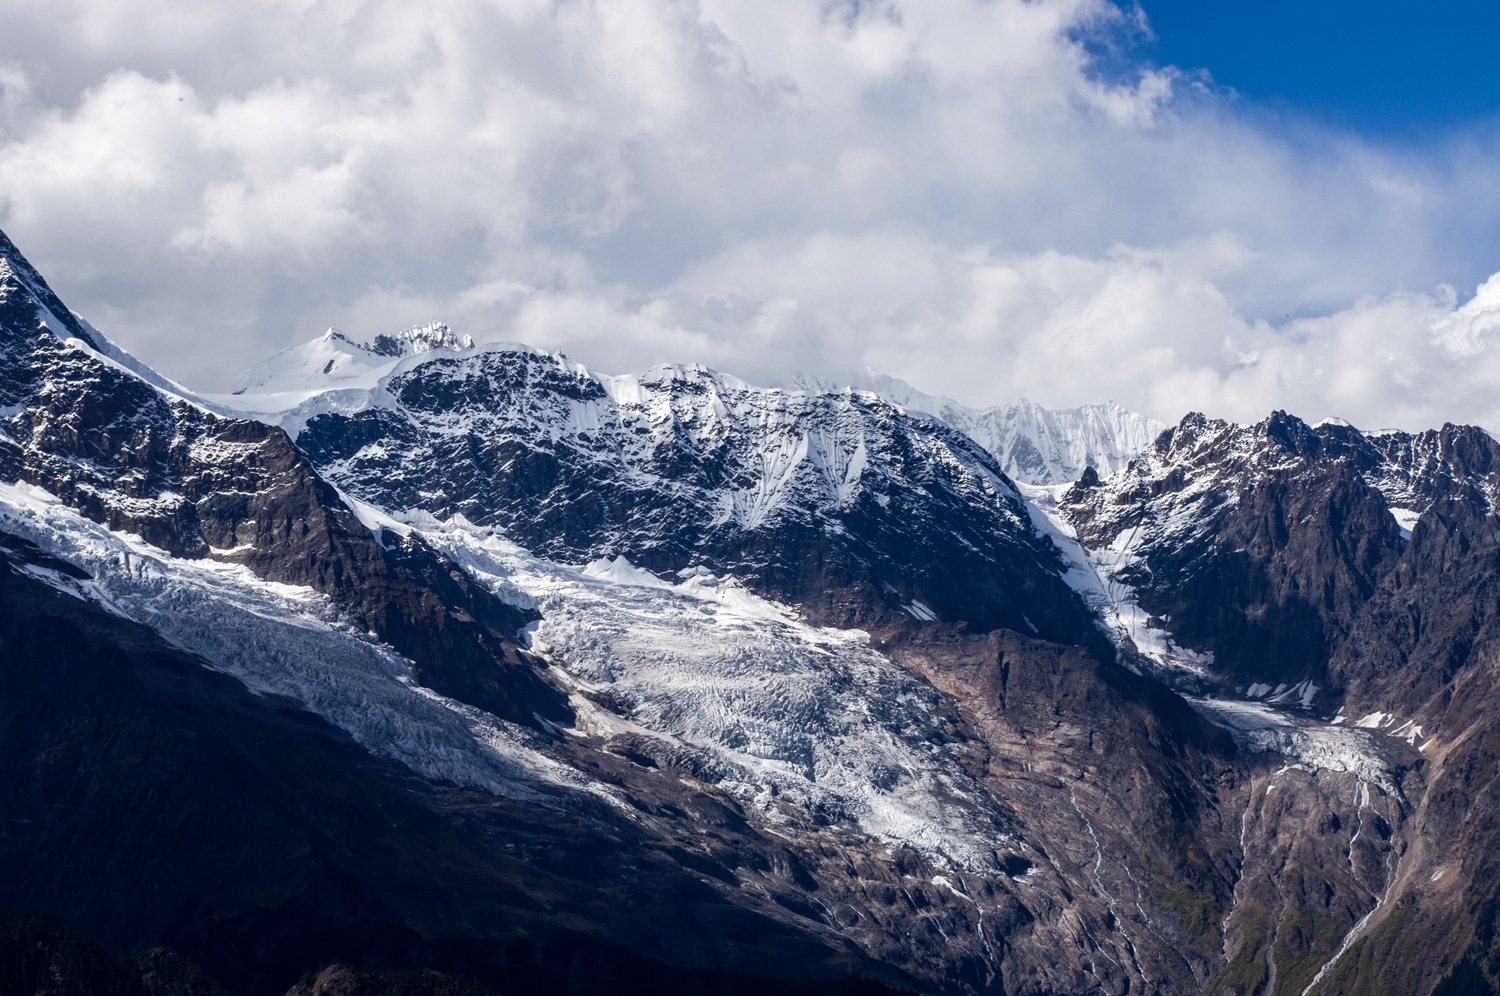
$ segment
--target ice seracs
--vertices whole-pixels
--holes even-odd
[[[424,538],[510,601],[520,596],[539,609],[541,618],[528,629],[530,648],[546,656],[578,692],[573,701],[582,723],[607,731],[631,729],[647,734],[662,753],[690,751],[697,755],[699,776],[761,813],[774,826],[789,826],[789,814],[822,814],[888,843],[913,847],[940,866],[993,871],[996,849],[1014,842],[1009,819],[964,766],[964,743],[944,733],[953,721],[953,702],[870,646],[866,632],[812,626],[792,612],[706,570],[685,570],[676,584],[634,566],[624,557],[595,561],[580,570],[535,558],[491,529],[474,527],[459,516],[442,523],[418,511],[397,515],[422,529]]]

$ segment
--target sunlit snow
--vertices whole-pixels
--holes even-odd
[[[581,777],[532,748],[530,732],[416,686],[409,664],[350,623],[327,598],[311,589],[262,580],[240,565],[176,558],[132,535],[115,532],[84,518],[42,490],[24,484],[0,485],[0,530],[28,540],[55,558],[76,565],[93,577],[88,583],[61,576],[43,578],[71,595],[96,601],[114,613],[153,628],[170,643],[200,656],[213,667],[235,676],[256,692],[284,696],[325,718],[373,752],[395,759],[426,778],[478,788],[500,795],[542,801],[555,796],[555,786],[588,787]]]
[[[943,864],[977,868],[994,867],[994,851],[1010,838],[1004,818],[960,763],[959,747],[944,734],[951,708],[941,694],[869,646],[866,633],[813,627],[783,607],[699,568],[677,581],[655,577],[617,557],[574,570],[536,559],[491,530],[474,528],[457,517],[444,524],[415,512],[406,521],[419,526],[425,539],[471,570],[504,597],[522,596],[543,615],[529,630],[531,649],[548,657],[590,698],[610,704],[606,724],[623,717],[634,727],[707,753],[718,785],[775,821],[786,804],[798,812],[850,823],[886,842],[909,844]],[[590,703],[577,700],[587,718]]]

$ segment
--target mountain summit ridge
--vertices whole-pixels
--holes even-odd
[[[356,341],[337,328],[330,327],[322,336],[287,348],[244,371],[231,383],[231,397],[256,394],[273,395],[279,404],[289,405],[288,394],[301,397],[324,390],[372,385],[401,359],[438,350],[459,352],[473,349],[475,344],[469,335],[455,335],[445,323],[435,321],[402,330],[393,334],[378,334],[369,342]]]

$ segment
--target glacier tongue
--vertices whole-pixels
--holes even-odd
[[[1075,482],[1090,465],[1104,478],[1125,467],[1135,457],[1146,450],[1167,425],[1108,402],[1068,409],[1048,409],[1024,399],[985,409],[972,409],[946,397],[924,394],[897,378],[870,372],[861,386],[906,409],[926,412],[969,436],[992,454],[1012,479],[1025,484],[1051,485]]]
[[[409,663],[352,625],[327,597],[307,588],[261,580],[241,565],[174,557],[130,534],[115,532],[85,518],[41,489],[22,484],[0,484],[0,531],[28,541],[50,556],[82,568],[93,580],[82,582],[66,576],[41,578],[70,594],[96,602],[115,614],[150,627],[172,644],[204,658],[211,666],[239,678],[253,691],[287,697],[345,731],[367,749],[402,763],[421,776],[552,806],[567,806],[565,789],[584,790],[608,797],[610,793],[541,753],[534,745],[546,738],[417,686]]]
[[[548,658],[579,693],[573,698],[583,728],[602,733],[637,731],[657,740],[665,751],[687,749],[699,754],[701,775],[774,823],[807,820],[848,825],[886,843],[910,845],[941,866],[981,871],[997,868],[995,851],[1014,839],[1007,819],[963,765],[963,744],[947,733],[954,714],[947,698],[870,646],[865,632],[811,626],[791,611],[705,570],[686,570],[675,584],[634,567],[622,558],[594,562],[581,571],[539,560],[490,529],[475,528],[458,516],[442,524],[420,511],[401,517],[421,529],[425,540],[471,571],[503,597],[537,606],[543,618],[530,627],[531,650]]]
[[[1132,587],[1120,579],[1119,574],[1137,560],[1136,548],[1140,541],[1139,530],[1121,534],[1116,544],[1088,551],[1079,541],[1076,531],[1057,506],[1061,497],[1068,489],[1067,485],[1047,486],[1020,484],[1036,529],[1050,538],[1061,552],[1066,569],[1061,575],[1096,615],[1100,626],[1118,647],[1136,650],[1155,676],[1177,689],[1196,686],[1198,680],[1207,677],[1213,662],[1212,653],[1196,651],[1178,645],[1167,631],[1152,623],[1151,615],[1142,608]],[[1124,665],[1134,670],[1136,666],[1127,659]]]

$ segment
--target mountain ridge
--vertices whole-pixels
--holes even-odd
[[[370,360],[341,384],[309,355],[286,367],[316,375],[297,391],[200,398],[177,392],[65,327],[40,276],[6,258],[0,294],[0,749],[7,753],[4,811],[21,815],[0,838],[0,911],[29,903],[112,945],[171,942],[235,992],[274,993],[332,961],[514,980],[528,936],[639,953],[672,979],[774,965],[798,984],[865,978],[942,993],[1358,993],[1378,977],[1415,996],[1463,981],[1483,992],[1499,926],[1496,683],[1499,447],[1482,429],[1370,434],[1277,413],[1249,427],[1190,415],[1110,474],[1086,459],[1074,482],[1015,484],[999,455],[943,419],[862,389],[761,389],[691,364],[608,378],[547,352],[511,344],[469,348],[444,328],[366,346],[320,340]],[[579,985],[609,987],[611,965],[583,959]],[[1061,445],[1037,465],[1050,473],[1079,462]],[[1104,463],[1132,429],[1093,440]]]

